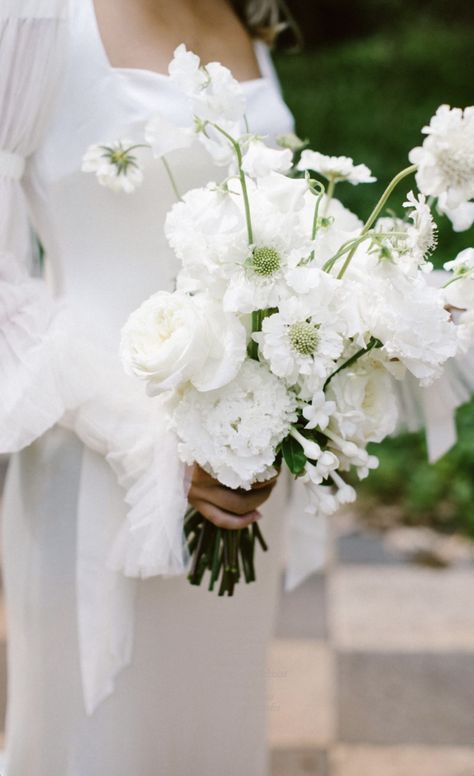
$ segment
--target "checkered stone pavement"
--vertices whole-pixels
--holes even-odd
[[[331,561],[325,573],[315,574],[294,591],[281,595],[276,634],[270,649],[267,672],[268,684],[269,743],[271,748],[271,776],[474,776],[474,563],[469,558],[443,570],[414,565],[402,551],[393,549],[380,534],[368,532],[343,516],[332,520]],[[0,597],[0,729],[5,710],[6,692],[5,650],[6,637],[4,617]]]

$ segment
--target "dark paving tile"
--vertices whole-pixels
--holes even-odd
[[[276,628],[276,636],[283,638],[310,638],[323,639],[327,638],[326,601],[325,579],[323,574],[315,573],[296,588],[290,592],[281,592]]]
[[[400,564],[406,562],[407,558],[405,554],[389,549],[385,546],[383,534],[371,533],[354,533],[337,538],[337,557],[340,563],[347,564],[372,564],[383,565]]]
[[[271,776],[329,776],[329,771],[326,753],[322,751],[309,749],[284,749],[282,750],[272,750],[271,755]]]
[[[341,653],[337,657],[337,693],[339,740],[349,743],[367,743],[393,745],[405,744],[471,746],[474,742],[474,653],[413,654]]]

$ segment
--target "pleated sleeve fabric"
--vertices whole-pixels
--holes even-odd
[[[139,385],[122,373],[118,359],[95,344],[79,327],[67,307],[53,298],[44,281],[33,274],[34,247],[22,182],[25,165],[41,141],[60,81],[61,67],[67,44],[68,0],[0,0],[0,433],[0,452],[11,453],[26,447],[57,422],[74,431],[87,446],[104,456],[114,471],[128,506],[128,518],[111,550],[110,564],[130,576],[183,573],[188,560],[182,527],[186,503],[186,471],[177,458],[175,437],[167,431],[162,404],[147,399]]]

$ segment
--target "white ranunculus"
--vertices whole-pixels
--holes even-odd
[[[441,105],[432,118],[428,126],[423,127],[422,132],[427,135],[422,145],[413,149],[409,155],[410,161],[418,166],[416,178],[419,189],[427,196],[444,197],[444,206],[449,209],[454,208],[474,198],[474,107],[468,107],[464,110],[446,105]]]
[[[287,435],[291,426],[296,420],[296,399],[262,364],[252,360],[247,360],[234,380],[220,389],[203,393],[189,385],[178,398],[173,414],[173,425],[180,441],[178,450],[183,461],[190,464],[196,462],[228,487],[248,489],[270,471],[276,456],[276,447]]]
[[[246,174],[254,178],[262,178],[268,176],[272,171],[283,173],[288,171],[291,167],[293,154],[289,149],[274,149],[257,139],[255,139],[250,142],[248,149],[244,155],[242,166]]]
[[[394,431],[398,416],[397,404],[393,388],[392,378],[382,366],[371,365],[367,370],[362,366],[342,370],[331,381],[327,390],[327,397],[336,403],[336,408],[330,417],[329,430],[342,437],[342,439],[354,441],[358,445],[364,446],[370,442],[379,442]],[[342,447],[344,454],[350,455],[351,451]]]
[[[372,174],[369,168],[364,164],[355,165],[351,158],[343,156],[338,157],[334,156],[329,156],[307,149],[302,152],[297,168],[302,171],[311,170],[318,173],[330,181],[346,181],[354,185],[374,182],[376,179]]]
[[[132,153],[137,147],[133,141],[126,139],[120,139],[107,143],[90,145],[83,156],[81,170],[85,172],[95,173],[100,184],[116,192],[132,193],[143,181],[143,173],[137,159],[136,153]]]
[[[120,352],[122,361],[127,372],[145,380],[149,395],[173,389],[190,382],[199,390],[206,391],[220,387],[233,380],[246,356],[246,331],[238,319],[231,315],[222,312],[221,307],[203,293],[192,296],[179,292],[170,293],[162,291],[153,295],[131,314],[122,331]]]
[[[147,123],[145,129],[145,136],[146,142],[150,144],[152,149],[153,155],[158,158],[164,156],[172,151],[188,147],[192,144],[195,136],[191,128],[182,128],[169,121],[167,118],[160,114],[155,114]]]

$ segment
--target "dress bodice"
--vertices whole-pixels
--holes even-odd
[[[81,173],[82,156],[89,145],[125,137],[142,143],[145,123],[154,112],[159,112],[175,123],[183,125],[189,119],[187,102],[168,76],[147,70],[115,68],[109,62],[101,40],[92,0],[74,0],[67,59],[62,86],[44,142],[31,161],[27,176],[27,189],[32,221],[45,250],[49,272],[56,290],[80,318],[85,312],[96,328],[115,347],[118,332],[128,314],[153,291],[172,288],[177,270],[176,260],[165,239],[163,231],[164,218],[175,197],[161,162],[142,152],[145,181],[134,194],[115,193],[98,185],[95,177]],[[266,45],[257,41],[256,52],[262,76],[242,84],[247,101],[247,118],[251,132],[274,135],[289,132],[293,120],[282,99]],[[222,168],[216,167],[204,149],[195,143],[192,148],[173,152],[168,158],[181,193],[223,176]]]

